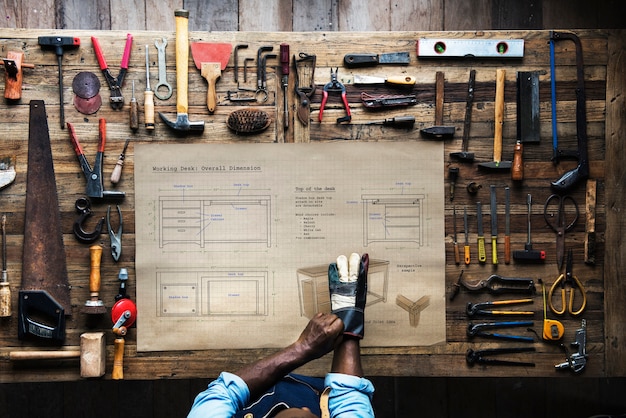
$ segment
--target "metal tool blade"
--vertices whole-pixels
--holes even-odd
[[[22,290],[45,290],[64,310],[66,315],[71,315],[70,285],[69,286],[57,191],[45,105],[44,101],[34,99],[30,104],[29,136],[25,215],[23,254]]]
[[[481,201],[476,203],[477,207],[476,209],[477,211],[477,232],[478,236],[482,236],[484,235],[482,217],[482,205]]]
[[[497,213],[496,190],[496,186],[491,184],[490,189],[490,201],[491,223],[491,236],[497,236],[498,223],[497,220]]]
[[[72,89],[74,94],[84,99],[90,99],[98,94],[101,86],[100,82],[98,78],[94,73],[90,72],[79,72],[74,78],[72,84]]]
[[[408,52],[401,52],[397,53],[369,54],[368,53],[360,54],[348,54],[344,56],[344,65],[347,67],[357,67],[374,66],[380,64],[399,64],[406,65],[410,63],[410,56]]]
[[[523,143],[540,143],[540,115],[539,80],[539,71],[520,71],[517,75],[517,88],[518,92],[517,101],[517,125],[518,132],[517,137]]]

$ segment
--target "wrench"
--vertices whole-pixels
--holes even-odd
[[[155,46],[158,51],[158,69],[159,79],[154,91],[156,96],[161,100],[165,100],[169,99],[172,95],[172,89],[171,85],[167,82],[166,63],[166,56],[165,49],[167,45],[167,39],[162,37],[162,42],[160,45],[158,41],[159,40],[155,41]],[[166,88],[166,93],[160,93],[161,86]]]

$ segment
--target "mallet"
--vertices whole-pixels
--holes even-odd
[[[90,333],[83,333],[80,337],[80,349],[33,351],[10,351],[9,356],[10,360],[15,361],[58,360],[80,358],[80,375],[85,378],[94,377],[100,377],[105,374],[106,366],[106,345],[105,337],[103,332],[94,332]]]

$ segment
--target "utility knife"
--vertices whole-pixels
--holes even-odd
[[[354,54],[348,54],[344,56],[344,65],[347,67],[358,67],[375,66],[381,64],[395,64],[406,65],[410,63],[410,56],[408,52],[400,52],[396,53],[372,54],[373,53]]]
[[[411,76],[402,75],[398,76],[383,77],[371,76],[357,75],[353,75],[350,77],[342,78],[342,82],[345,84],[366,85],[379,84],[389,84],[401,86],[413,86],[416,82],[416,78]]]

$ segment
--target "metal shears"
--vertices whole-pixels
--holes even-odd
[[[586,292],[581,282],[572,272],[573,261],[572,250],[568,250],[568,254],[565,273],[560,275],[550,288],[548,296],[548,301],[551,309],[554,313],[559,315],[563,314],[567,311],[571,314],[576,316],[582,313],[586,306],[587,301]],[[557,309],[552,301],[553,294],[558,287],[561,287],[561,308]],[[578,289],[582,297],[582,302],[579,308],[575,310],[574,304],[576,289]],[[569,293],[569,300],[566,299],[566,287],[570,286]]]
[[[556,234],[556,249],[557,263],[560,271],[563,265],[565,250],[565,234],[573,228],[577,222],[579,217],[579,209],[575,200],[570,195],[561,196],[553,193],[546,201],[544,205],[544,218],[549,226],[553,229]]]

